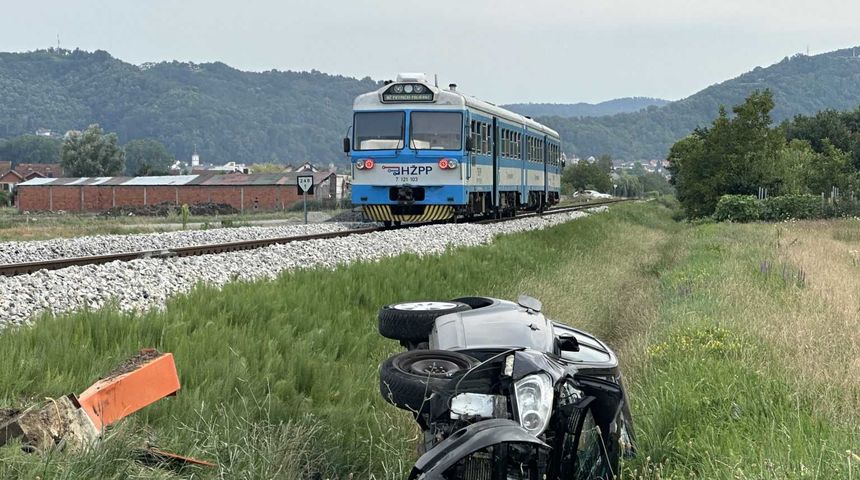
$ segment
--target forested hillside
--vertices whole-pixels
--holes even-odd
[[[136,66],[114,58],[106,52],[60,51],[51,50],[25,53],[0,53],[0,139],[32,133],[41,128],[61,133],[99,123],[105,131],[118,133],[121,144],[148,137],[162,142],[175,157],[188,160],[195,146],[205,162],[292,163],[307,161],[322,164],[344,161],[340,141],[350,123],[351,104],[356,95],[378,88],[379,83],[368,78],[361,80],[315,72],[242,72],[221,63],[199,64],[169,62]],[[561,132],[567,151],[582,156],[609,154],[620,160],[665,158],[670,146],[698,126],[709,125],[721,105],[739,105],[753,90],[771,89],[777,106],[772,115],[776,123],[799,114],[813,114],[822,109],[848,110],[860,106],[860,58],[855,57],[852,48],[815,56],[798,55],[766,68],[760,68],[665,106],[647,105],[661,100],[641,98],[620,99],[595,105],[529,104],[510,105],[516,110],[539,119]],[[586,118],[585,108],[595,115],[624,108],[639,111]]]
[[[369,79],[359,80],[313,72],[242,72],[221,63],[195,64],[172,62],[137,66],[115,59],[106,52],[52,51],[0,54],[0,139],[33,133],[41,128],[63,133],[69,130],[82,130],[92,123],[99,123],[106,131],[117,132],[122,143],[139,138],[153,138],[163,143],[177,158],[189,159],[195,146],[205,162],[221,163],[226,161],[295,163],[306,161],[323,164],[342,161],[341,139],[350,123],[352,102],[358,94],[378,88],[378,83]]]
[[[503,105],[503,107],[526,116],[535,117],[549,116],[568,117],[593,117],[634,112],[653,106],[661,107],[671,102],[666,100],[644,97],[627,97],[601,102],[596,104],[584,103],[567,104],[545,103],[523,103]]]
[[[671,145],[698,126],[707,126],[714,118],[721,105],[730,106],[742,103],[754,90],[772,90],[776,107],[771,114],[776,123],[799,114],[809,115],[825,109],[850,110],[860,105],[860,58],[854,57],[854,49],[845,49],[815,56],[797,55],[766,68],[759,67],[734,79],[707,88],[687,98],[659,108],[649,108],[644,111],[592,118],[564,118],[560,116],[544,117],[540,120],[557,129],[566,143],[566,150],[583,156],[607,153],[618,159],[631,160],[665,158]]]

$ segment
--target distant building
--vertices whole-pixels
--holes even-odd
[[[301,165],[294,170],[294,172],[307,172],[316,173],[321,171],[323,170],[313,165],[309,162],[305,162],[305,163]]]
[[[20,211],[65,211],[70,212],[87,211],[96,212],[122,206],[142,206],[168,203],[173,205],[214,203],[231,205],[237,210],[244,213],[283,210],[301,199],[298,193],[296,173],[259,174],[217,173],[210,172],[205,174],[137,177],[47,178],[34,178],[17,185],[17,206]],[[338,177],[332,172],[314,173],[314,200],[333,201],[337,197]]]
[[[63,173],[61,164],[18,163],[13,170],[11,161],[0,161],[0,190],[8,192],[13,192],[18,184],[30,179],[37,178],[46,178],[61,177]]]
[[[63,171],[60,164],[32,163],[19,163],[14,170],[21,174],[27,179],[33,178],[37,176],[46,178],[63,177]]]

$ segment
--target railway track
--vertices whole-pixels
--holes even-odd
[[[0,275],[8,277],[33,273],[42,270],[56,270],[74,266],[96,265],[118,261],[125,262],[140,259],[182,257],[224,253],[261,248],[273,245],[313,240],[339,238],[352,235],[359,235],[399,228],[409,228],[440,222],[413,224],[390,228],[374,227],[326,233],[241,241],[132,252],[107,254],[94,256],[62,258],[42,261],[26,262],[0,265]],[[579,205],[554,208],[541,213],[535,212],[521,213],[513,217],[474,220],[477,224],[495,223],[537,216],[558,214],[626,201],[621,198]]]

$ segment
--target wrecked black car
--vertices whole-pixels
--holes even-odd
[[[485,297],[467,297],[450,301],[401,303],[385,306],[379,313],[379,334],[398,341],[408,350],[390,357],[380,365],[380,390],[383,397],[397,407],[411,412],[423,431],[422,453],[408,479],[518,480],[523,479],[611,479],[618,471],[620,458],[635,454],[635,440],[627,398],[615,354],[593,335],[553,321],[542,315],[540,302],[524,295],[517,303]]]

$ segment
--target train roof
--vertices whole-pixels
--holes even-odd
[[[468,108],[507,120],[554,137],[558,139],[559,135],[556,131],[532,119],[471,96],[467,96],[456,90],[443,89],[431,84],[421,74],[411,77],[403,78],[398,75],[398,81],[385,85],[376,91],[360,95],[354,102],[354,111],[379,110],[402,110],[407,105],[430,109],[448,109],[452,108],[464,109]],[[434,94],[435,99],[432,103],[426,102],[420,102],[383,103],[382,98],[383,93],[393,85],[398,83],[407,84],[421,83]]]

